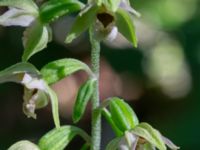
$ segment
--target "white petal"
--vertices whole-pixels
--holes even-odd
[[[9,8],[9,10],[4,13],[4,14],[0,16],[0,25],[7,26],[13,26],[11,25],[17,26],[21,26],[25,27],[30,25],[33,20],[35,19],[34,16],[31,15],[27,12],[23,10],[15,8]]]
[[[118,34],[118,28],[115,26],[114,26],[111,31],[106,38],[107,41],[111,42],[116,39],[116,38]]]
[[[121,2],[119,7],[129,12],[138,17],[139,17],[142,15],[134,9],[128,4],[124,1],[123,1]]]
[[[131,132],[126,131],[125,134],[125,135],[121,140],[119,144],[119,149],[122,150],[127,150],[131,149],[132,150],[136,150],[137,144],[138,144],[139,136],[136,135],[131,133]]]
[[[46,91],[46,84],[43,80],[35,78],[34,78],[30,75],[25,73],[24,77],[21,83],[25,85],[28,89],[37,89],[41,90]]]

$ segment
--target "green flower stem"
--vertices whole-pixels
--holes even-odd
[[[101,113],[96,113],[95,109],[98,107],[99,107],[100,102],[99,97],[99,78],[100,60],[100,42],[95,39],[94,34],[94,28],[92,25],[89,30],[91,46],[91,58],[92,70],[94,73],[97,80],[94,86],[95,86],[95,88],[92,100],[92,133],[91,150],[100,150],[101,138]]]

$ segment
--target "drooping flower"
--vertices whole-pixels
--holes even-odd
[[[155,129],[147,123],[141,123],[134,128],[125,132],[123,136],[119,137],[116,138],[109,143],[106,149],[107,150],[118,150],[116,149],[123,150],[157,150],[155,149],[163,150],[167,150],[167,146],[172,150],[178,150],[179,148],[168,139],[162,135],[161,134],[160,132]]]
[[[91,25],[94,25],[94,31],[93,31],[95,35],[98,40],[102,40],[106,39],[111,41],[116,38],[118,32],[120,32],[127,40],[131,42],[133,46],[137,47],[137,42],[135,29],[133,21],[133,15],[139,16],[139,13],[134,10],[130,5],[129,1],[127,0],[98,0],[96,1],[89,1],[85,8],[80,12],[71,30],[66,39],[66,43],[70,43],[71,42],[83,32],[88,29]]]
[[[57,98],[54,93],[48,85],[42,78],[39,71],[32,65],[29,63],[18,63],[0,72],[0,83],[11,82],[19,83],[20,84],[24,86],[24,94],[23,98],[24,100],[23,107],[23,111],[27,117],[37,118],[36,117],[35,110],[38,109],[45,107],[48,103],[50,101],[51,101],[52,109],[53,116],[56,127],[60,127],[58,112],[58,102]]]
[[[49,25],[50,22],[64,15],[77,11],[79,11],[84,5],[80,2],[76,0],[53,0],[45,2],[40,8],[39,8],[33,0],[0,0],[0,6],[8,7],[8,9],[4,14],[0,15],[0,25],[7,26],[18,26],[27,27],[24,33],[24,35],[22,39],[23,40],[24,52],[22,57],[22,61],[28,61],[28,59],[36,53],[39,52],[44,49],[47,45],[49,41],[51,41],[52,34],[51,29]]]
[[[170,149],[175,150],[179,149],[180,148],[173,144],[170,140],[165,137],[157,130],[147,123],[139,123],[139,121],[135,113],[129,105],[123,100],[119,98],[115,97],[112,98],[110,98],[103,102],[99,108],[103,115],[107,120],[111,126],[117,137],[108,143],[106,150],[157,150],[155,149],[163,150],[167,150],[167,145]],[[106,109],[107,105],[109,109],[109,110]]]
[[[24,33],[23,39],[24,53],[22,59],[23,61],[27,61],[31,56],[37,52],[41,51],[44,47],[45,48],[48,42],[49,34],[51,32],[48,32],[49,28],[47,25],[43,26],[38,20],[39,16],[39,9],[35,2],[31,0],[1,0],[0,2],[0,6],[8,7],[8,11],[7,11],[3,14],[0,17],[0,25],[7,26],[18,26],[27,27],[27,28]]]

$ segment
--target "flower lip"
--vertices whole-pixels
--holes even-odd
[[[105,28],[114,21],[114,17],[110,14],[106,12],[101,12],[103,13],[98,13],[97,15],[97,19],[103,24],[104,28]]]

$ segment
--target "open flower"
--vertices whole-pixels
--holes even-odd
[[[110,124],[115,133],[117,137],[110,142],[109,143],[106,148],[106,150],[157,150],[155,149],[163,150],[167,150],[167,145],[170,149],[175,150],[176,150],[180,148],[173,144],[170,140],[165,137],[157,130],[147,123],[139,123],[139,121],[135,113],[129,105],[123,100],[119,98],[115,97],[111,98],[110,98],[102,103],[99,109]],[[109,110],[106,109],[107,105],[109,108]]]
[[[41,79],[37,77],[35,77],[29,74],[25,73],[23,76],[23,79],[21,80],[21,84],[24,85],[24,95],[23,100],[24,98],[23,110],[25,114],[29,117],[36,118],[35,110],[43,107],[47,105],[48,103],[49,96],[46,83]]]
[[[161,133],[152,127],[147,123],[141,123],[132,129],[131,130],[125,131],[124,136],[115,138],[115,139],[110,142],[107,147],[106,150],[117,150],[115,149],[124,150],[157,150],[155,149],[163,150],[167,150],[166,144],[170,149],[175,150],[180,149],[168,139],[160,134]]]
[[[84,5],[78,1],[76,0],[70,1],[72,0],[63,0],[49,1],[45,2],[39,9],[38,7],[33,0],[0,0],[0,6],[8,7],[8,9],[4,14],[0,15],[0,25],[7,26],[18,26],[27,27],[24,33],[24,35],[22,39],[23,40],[24,52],[22,57],[22,61],[26,61],[32,56],[36,53],[39,52],[44,49],[47,45],[50,40],[51,42],[52,34],[51,29],[48,23],[62,16],[76,11],[79,11]]]
[[[100,40],[107,39],[111,41],[116,38],[118,32],[119,32],[129,41],[136,47],[137,46],[137,42],[134,24],[133,23],[133,18],[132,20],[133,15],[139,16],[139,12],[138,14],[130,5],[129,1],[127,0],[99,0],[95,1],[89,1],[89,2],[86,6],[79,14],[71,30],[66,39],[66,43],[70,43],[71,42],[76,38],[83,32],[88,29],[91,25],[95,26],[93,31],[97,39]]]
[[[59,127],[58,108],[58,103],[57,98],[54,93],[48,85],[41,77],[41,76],[38,70],[32,65],[28,63],[19,63],[17,64],[12,66],[0,72],[0,83],[9,82],[14,82],[22,84],[24,87],[24,95],[23,99],[24,99],[23,107],[23,111],[27,117],[37,118],[36,117],[35,110],[38,109],[45,107],[48,103],[50,99],[52,106],[52,108],[53,116],[56,127]]]
[[[8,7],[8,9],[5,13],[0,16],[0,25],[7,26],[18,26],[27,27],[27,28],[24,33],[24,35],[22,39],[24,48],[23,61],[27,61],[31,56],[37,52],[41,51],[44,47],[45,48],[48,42],[49,37],[49,27],[46,25],[43,26],[38,20],[39,16],[39,9],[35,2],[31,0],[1,0],[0,2],[0,6]]]

